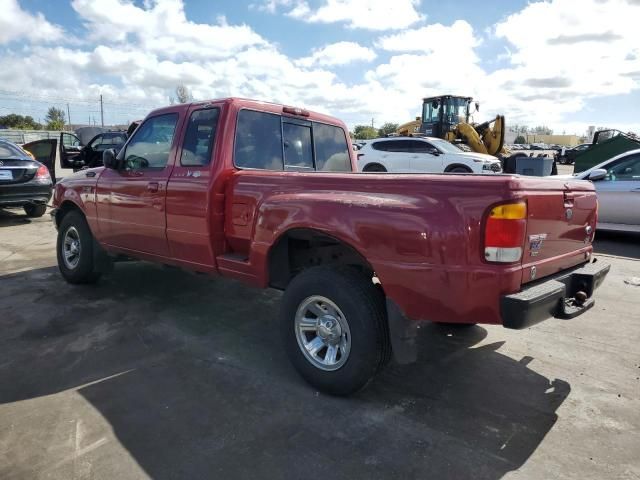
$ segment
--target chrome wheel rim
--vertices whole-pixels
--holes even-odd
[[[71,225],[66,231],[64,235],[62,247],[62,254],[65,265],[68,269],[75,269],[80,261],[81,247],[78,229]]]
[[[302,301],[295,315],[295,332],[298,345],[305,358],[315,367],[327,371],[333,371],[342,367],[348,359],[351,347],[351,336],[348,323],[344,315],[338,306],[326,297],[318,296],[311,296]]]

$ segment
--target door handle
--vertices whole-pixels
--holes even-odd
[[[149,182],[147,185],[147,190],[151,192],[157,192],[159,189],[159,183],[157,182]]]

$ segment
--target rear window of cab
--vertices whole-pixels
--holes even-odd
[[[234,163],[236,167],[246,169],[262,169],[280,171],[305,171],[348,172],[352,170],[347,140],[343,129],[336,126],[264,112],[242,109],[238,114],[234,151]]]

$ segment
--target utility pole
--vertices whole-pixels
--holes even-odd
[[[71,121],[70,112],[69,103],[67,103],[67,122],[70,126],[71,123]]]
[[[374,118],[372,118],[371,121],[371,127],[374,128]]]
[[[103,98],[101,93],[100,98],[100,104],[101,122],[101,126],[104,127],[104,119],[103,102]]]

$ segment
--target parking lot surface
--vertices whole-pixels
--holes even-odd
[[[196,275],[139,262],[121,263],[95,286],[68,286],[55,268],[55,229],[46,217],[30,220],[17,211],[0,213],[0,479],[224,478],[439,479],[640,479],[640,288],[633,279],[640,276],[640,237],[599,235],[595,246],[599,258],[612,264],[611,273],[598,291],[596,307],[571,321],[550,320],[524,331],[511,331],[491,325],[457,330],[429,324],[420,329],[420,360],[412,366],[392,365],[364,391],[350,398],[334,398],[315,392],[296,375],[280,346],[277,324],[279,293],[251,289],[233,281]]]

